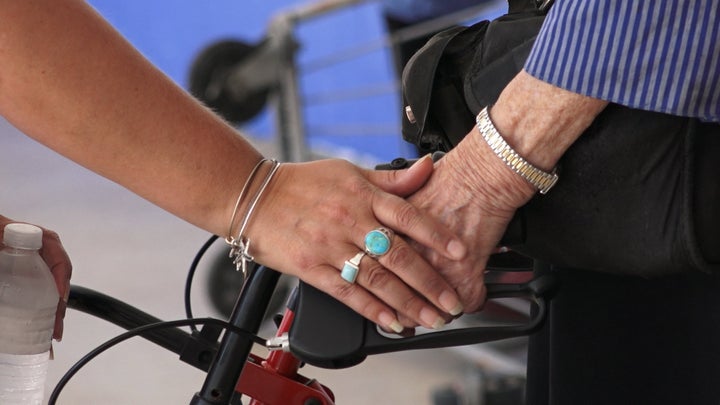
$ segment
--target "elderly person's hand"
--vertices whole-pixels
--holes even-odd
[[[48,266],[55,280],[60,298],[57,309],[54,329],[53,338],[59,341],[62,337],[63,333],[63,320],[65,315],[70,289],[70,281],[72,270],[72,265],[68,255],[60,241],[58,234],[50,230],[40,227],[43,231],[42,247],[40,251],[41,256]],[[5,226],[11,223],[17,222],[0,215],[0,241],[1,241]]]
[[[436,169],[425,187],[411,197],[410,201],[420,209],[430,213],[459,235],[470,249],[468,255],[461,261],[449,260],[426,248],[419,247],[428,261],[438,269],[459,294],[467,312],[481,309],[485,299],[484,274],[489,256],[497,251],[497,245],[516,210],[527,202],[537,192],[536,188],[506,165],[492,150],[477,129],[473,128],[458,145],[436,164]],[[566,91],[538,80],[523,71],[510,82],[490,111],[490,118],[500,135],[523,158],[541,170],[550,171],[565,151],[581,134],[607,104],[607,102]]]
[[[533,187],[508,169],[474,133],[470,133],[454,150],[446,154],[436,165],[435,171],[428,184],[409,199],[413,204],[437,218],[460,236],[470,249],[463,261],[449,260],[424,247],[418,247],[460,295],[466,312],[472,312],[481,308],[485,300],[484,274],[489,256],[496,251],[500,240],[517,207],[522,206],[535,192]]]

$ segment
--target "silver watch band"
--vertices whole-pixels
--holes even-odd
[[[495,154],[503,160],[512,170],[538,189],[541,194],[545,194],[555,185],[558,180],[558,176],[555,169],[549,173],[542,170],[532,165],[524,159],[506,143],[493,124],[488,114],[488,108],[484,107],[476,117],[477,126],[481,135],[491,148]]]

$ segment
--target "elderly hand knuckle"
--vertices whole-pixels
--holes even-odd
[[[434,244],[440,245],[444,245],[448,238],[447,236],[440,232],[434,231],[430,234],[431,242]]]
[[[481,309],[484,303],[486,292],[485,286],[481,283],[462,283],[457,290],[463,302],[469,310],[475,311]]]

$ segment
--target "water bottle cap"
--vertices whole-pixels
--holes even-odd
[[[40,249],[42,246],[42,232],[41,228],[30,224],[12,223],[5,226],[4,230],[3,243],[7,246],[22,249]]]

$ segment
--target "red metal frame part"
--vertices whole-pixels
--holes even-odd
[[[251,354],[248,359],[235,389],[238,392],[251,398],[249,405],[334,405],[334,396],[330,389],[313,379],[309,379],[297,373],[303,363],[289,352],[278,350],[270,353],[266,361],[258,356]],[[276,336],[281,336],[289,331],[295,314],[291,310],[286,310]]]

